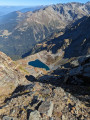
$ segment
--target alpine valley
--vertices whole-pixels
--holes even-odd
[[[90,2],[85,3],[71,2],[73,3],[60,4],[45,6],[39,6],[31,8],[23,8],[20,10],[14,11],[7,14],[0,15],[0,77],[0,120],[90,120]]]

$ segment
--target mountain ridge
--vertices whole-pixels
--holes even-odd
[[[0,120],[89,120],[90,116],[90,16],[88,16],[89,11],[89,7],[85,8],[84,4],[75,3],[64,6],[60,4],[52,7],[50,6],[41,10],[33,12],[28,12],[24,14],[20,12],[15,12],[16,17],[12,12],[6,22],[6,24],[0,25],[0,50],[4,51],[10,55],[8,56],[4,53],[0,51]],[[47,72],[45,68],[39,68],[40,66],[35,66],[31,64],[29,64],[32,60],[34,63],[37,59],[37,65],[39,65],[41,61],[43,63],[50,69]],[[19,59],[17,61],[13,61],[10,57],[8,57],[14,55],[13,60],[16,54],[20,56],[16,56],[16,58],[20,58],[21,54],[23,59]],[[41,35],[43,39],[39,39]],[[26,51],[25,46],[28,47]],[[20,52],[22,47],[22,54]],[[70,11],[73,7],[74,9]],[[57,31],[57,26],[59,28]],[[30,48],[30,43],[32,45]]]
[[[13,22],[7,23],[4,25],[5,24],[0,25],[1,29],[0,31],[1,46],[0,50],[11,56],[19,56],[19,58],[25,53],[29,51],[35,44],[41,41],[42,41],[48,37],[53,33],[60,30],[65,29],[66,26],[70,24],[83,17],[84,16],[88,16],[89,12],[90,14],[89,8],[90,6],[87,7],[87,4],[74,3],[71,3],[67,4],[60,4],[46,7],[42,10],[39,10],[32,13],[33,12],[29,12],[22,14],[24,13],[19,12],[15,13],[17,18],[13,19],[12,15],[11,17],[11,18],[6,21],[14,20],[15,21]],[[20,44],[21,42],[22,40],[22,45]],[[6,32],[5,30],[7,30],[7,34]],[[9,45],[7,43],[8,41]],[[76,9],[77,8],[79,9]]]
[[[90,17],[85,17],[84,19],[80,19],[82,20],[77,23],[75,23],[75,25],[67,29],[66,30],[66,31],[54,34],[51,38],[47,38],[47,40],[45,40],[45,41],[38,44],[31,50],[32,51],[27,54],[37,53],[41,51],[46,50],[47,52],[51,51],[53,54],[57,53],[60,48],[64,50],[65,49],[66,49],[70,48],[71,43],[72,44],[76,44],[74,43],[77,42],[77,46],[79,46],[78,51],[79,51],[80,46],[81,48],[80,44],[82,44],[82,47],[85,43],[85,41],[87,45],[88,43],[88,47],[84,47],[82,48],[87,48],[88,50],[89,46],[89,38],[90,40],[89,33],[90,29],[89,28],[90,24],[89,26]],[[65,44],[68,44],[66,46],[66,48],[63,48]],[[82,53],[86,54],[85,51]],[[53,47],[48,47],[51,45]],[[74,49],[76,47],[71,48]],[[83,55],[81,54],[77,56]],[[67,54],[67,58],[69,57]],[[70,53],[69,53],[70,55],[72,54]],[[79,42],[81,41],[82,43]],[[86,42],[85,40],[86,38]],[[70,51],[72,51],[71,49]],[[81,49],[80,51],[82,51]],[[66,43],[65,42],[66,40]],[[88,52],[89,54],[89,51]],[[74,55],[75,57],[75,54]],[[24,55],[23,56],[24,58]]]

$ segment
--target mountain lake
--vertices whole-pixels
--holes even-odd
[[[47,71],[50,70],[48,66],[39,60],[37,59],[34,61],[30,61],[28,64],[34,67],[43,68],[47,70]]]

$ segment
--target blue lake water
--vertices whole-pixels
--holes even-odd
[[[45,70],[50,70],[48,66],[39,60],[38,59],[34,61],[30,61],[28,64],[34,67],[43,68],[47,69]]]

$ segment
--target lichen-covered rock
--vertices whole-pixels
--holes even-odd
[[[29,120],[42,120],[40,119],[40,115],[39,111],[36,110],[30,113],[30,115]]]
[[[39,108],[39,112],[46,115],[51,117],[52,116],[53,108],[53,104],[54,106],[53,102],[49,101],[46,101],[42,103]]]
[[[11,117],[5,116],[4,115],[3,120],[17,120],[19,119]]]

